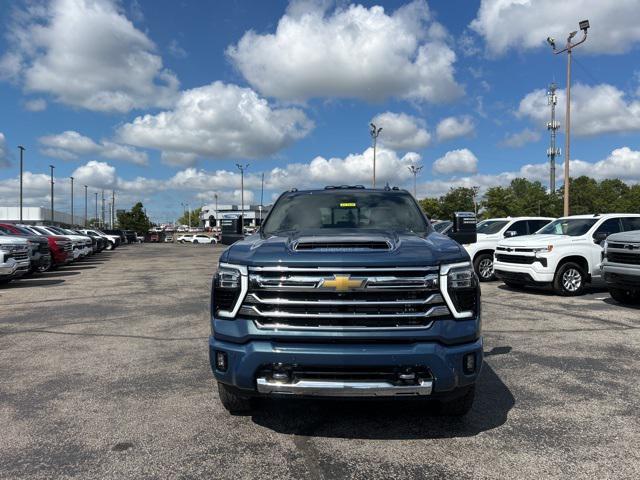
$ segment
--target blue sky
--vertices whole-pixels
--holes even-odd
[[[28,205],[48,205],[48,164],[56,165],[56,204],[68,210],[68,176],[93,190],[116,189],[119,208],[141,199],[156,221],[174,219],[181,211],[180,202],[198,205],[211,202],[216,192],[223,203],[239,203],[239,179],[235,163],[249,163],[246,198],[260,201],[260,173],[265,173],[265,204],[285,188],[344,183],[371,183],[371,157],[368,123],[373,119],[383,127],[378,153],[378,180],[409,188],[412,183],[407,166],[423,164],[417,196],[440,195],[451,187],[504,185],[519,175],[547,183],[548,107],[543,93],[553,79],[560,89],[558,113],[563,125],[566,56],[554,56],[543,40],[551,34],[560,44],[583,17],[592,21],[588,41],[574,52],[572,172],[604,178],[640,179],[640,26],[636,25],[640,1],[576,0],[569,6],[548,0],[512,1],[483,0],[359,2],[297,1],[241,2],[66,0],[24,2],[7,0],[0,3],[0,206],[17,204],[17,144],[26,146],[25,198]],[[561,128],[558,143],[565,146]]]

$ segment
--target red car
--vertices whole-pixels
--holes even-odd
[[[67,237],[56,235],[45,235],[38,231],[32,229],[26,225],[20,225],[20,228],[25,229],[31,232],[35,235],[41,236],[47,239],[48,241],[51,257],[52,267],[55,267],[67,264],[73,261],[73,248],[72,241]]]

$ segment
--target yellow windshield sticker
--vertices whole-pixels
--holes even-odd
[[[354,202],[342,202],[344,203],[340,203],[340,207],[347,208],[352,207],[350,208],[354,208],[356,207],[356,203]]]

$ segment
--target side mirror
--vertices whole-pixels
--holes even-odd
[[[505,232],[504,237],[507,238],[513,237],[517,236],[517,232],[512,230],[509,230]]]
[[[609,235],[609,233],[607,232],[598,232],[593,235],[594,241],[594,243],[599,244],[601,244]]]

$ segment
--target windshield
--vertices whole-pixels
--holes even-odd
[[[29,228],[33,229],[36,232],[42,235],[51,235],[51,233],[45,230],[35,226]]]
[[[362,191],[364,192],[347,192],[331,191],[329,192],[304,192],[287,194],[278,201],[264,224],[264,234],[269,235],[284,231],[297,231],[313,229],[349,229],[405,231],[423,233],[429,230],[428,224],[410,195],[401,193]]]
[[[580,236],[586,234],[592,226],[596,223],[597,219],[586,219],[582,218],[580,219],[559,219],[550,223],[537,232],[535,234],[550,234],[557,235]]]
[[[509,222],[505,220],[485,220],[478,223],[477,228],[477,233],[488,234],[493,234],[497,233]]]

